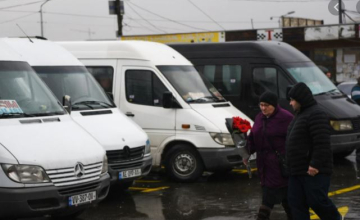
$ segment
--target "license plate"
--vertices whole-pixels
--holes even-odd
[[[122,179],[134,177],[141,176],[141,169],[133,169],[135,170],[131,170],[123,171],[119,172],[119,179]]]
[[[94,191],[95,192],[91,192],[78,195],[70,196],[69,199],[69,206],[74,206],[85,203],[88,203],[92,201],[96,200],[96,192]]]

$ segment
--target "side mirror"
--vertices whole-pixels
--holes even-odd
[[[288,87],[287,85],[286,94],[286,98],[289,102],[290,100],[289,91],[290,93],[290,91],[293,87],[293,85],[289,85]]]
[[[63,105],[66,110],[69,114],[71,114],[72,106],[71,101],[71,97],[69,95],[65,95],[63,98]]]
[[[110,100],[111,98],[111,101],[114,101],[114,97],[112,93],[110,92],[106,92],[107,95]]]
[[[163,108],[164,108],[168,109],[173,107],[173,96],[171,92],[169,91],[167,91],[163,93]]]

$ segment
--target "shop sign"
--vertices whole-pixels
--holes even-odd
[[[348,38],[355,38],[355,25],[338,25],[334,26],[313,27],[311,27],[305,28],[305,41],[310,41],[329,40],[334,40]]]
[[[257,40],[260,41],[283,41],[283,34],[282,29],[267,29],[265,30],[257,30]]]
[[[202,33],[193,33],[177,34],[155,35],[133,36],[123,36],[122,35],[121,40],[139,40],[156,42],[163,43],[197,43],[218,42],[225,42],[225,32],[204,32]]]

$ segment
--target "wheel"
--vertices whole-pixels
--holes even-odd
[[[339,159],[345,158],[346,157],[350,155],[354,150],[350,150],[341,152],[337,153],[334,153],[334,158]]]
[[[192,182],[199,178],[202,174],[204,168],[203,163],[197,151],[191,147],[187,145],[183,144],[179,144],[172,147],[169,151],[165,156],[165,169],[168,176],[176,181],[181,182]]]
[[[66,212],[61,214],[51,215],[52,219],[58,220],[69,219],[75,219],[85,211],[87,209],[83,209],[79,210],[71,212]]]

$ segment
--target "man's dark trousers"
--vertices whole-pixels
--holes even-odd
[[[324,174],[318,174],[313,177],[308,175],[291,176],[289,179],[288,198],[294,220],[310,220],[309,207],[313,209],[320,219],[325,220],[339,220],[342,218],[337,209],[330,199],[328,197],[328,193],[330,185],[330,175]]]

